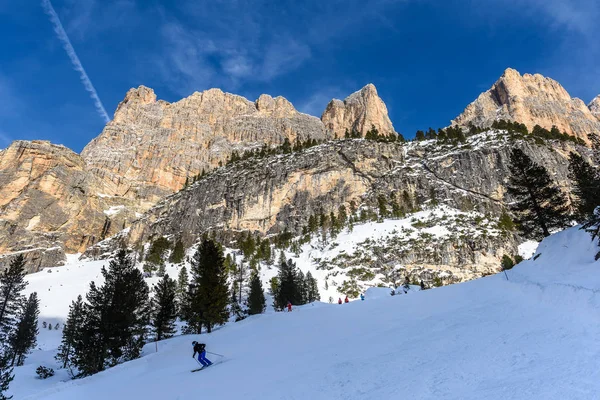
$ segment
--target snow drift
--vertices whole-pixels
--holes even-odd
[[[410,296],[376,296],[347,304],[322,304],[297,308],[293,312],[262,314],[221,328],[211,334],[183,336],[160,342],[157,353],[154,344],[147,346],[143,357],[88,378],[62,383],[58,377],[33,383],[32,372],[42,359],[42,354],[31,356],[24,367],[17,368],[18,378],[11,389],[16,399],[72,400],[137,399],[326,399],[385,399],[389,398],[438,399],[593,399],[600,390],[600,374],[598,370],[600,326],[600,262],[593,262],[597,247],[586,233],[575,227],[546,238],[538,247],[535,258],[523,262],[508,272],[508,280],[500,274],[465,283],[417,292]],[[197,365],[192,358],[192,339],[207,343],[207,350],[226,355],[224,362],[197,373],[189,373]]]

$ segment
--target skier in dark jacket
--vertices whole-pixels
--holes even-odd
[[[201,363],[203,367],[206,367],[212,365],[212,362],[206,358],[206,351],[205,349],[206,345],[202,343],[199,343],[195,341],[192,342],[193,346],[194,353],[193,356],[194,359],[197,353],[198,355],[198,361]]]

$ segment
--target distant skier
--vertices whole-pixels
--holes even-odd
[[[192,341],[194,353],[192,358],[195,358],[197,353],[198,355],[198,360],[202,365],[203,368],[212,365],[212,362],[206,358],[206,349],[205,351],[206,346],[205,344],[196,342],[197,341]]]
[[[361,293],[360,296],[361,301],[364,301],[365,297],[364,294]]]
[[[345,303],[349,303],[349,301],[348,296],[346,296],[344,301]]]
[[[289,312],[293,311],[292,310],[292,305],[290,301],[288,301],[287,306],[288,313]]]
[[[425,285],[423,281],[424,280],[420,280],[420,284],[421,290],[425,290]]]
[[[338,301],[338,304],[342,305],[341,304],[343,303],[341,297],[340,297]]]

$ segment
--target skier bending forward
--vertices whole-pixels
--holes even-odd
[[[195,359],[195,357],[198,352],[198,361],[203,365],[201,366],[206,367],[212,365],[212,362],[206,358],[206,351],[205,349],[206,345],[202,343],[199,343],[195,341],[192,342],[194,352],[193,356]]]

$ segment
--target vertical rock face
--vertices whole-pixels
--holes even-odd
[[[588,107],[593,115],[600,120],[600,95],[599,95],[593,99],[588,106]]]
[[[273,146],[280,145],[287,137],[290,141],[312,139],[326,140],[328,135],[319,119],[299,112],[285,98],[263,95],[255,102],[215,89],[195,93],[175,103],[158,100],[152,89],[141,86],[136,89],[131,89],[118,107],[113,120],[109,122],[101,134],[83,149],[82,155],[92,173],[105,183],[109,194],[126,197],[138,201],[141,209],[146,209],[163,197],[182,188],[187,178],[209,170],[227,161],[233,151],[240,152],[265,145]]]
[[[508,68],[491,89],[481,94],[473,103],[469,104],[462,114],[452,121],[452,125],[466,127],[470,124],[481,127],[489,127],[495,120],[502,119],[524,123],[530,130],[536,125],[549,129],[554,125],[562,131],[580,138],[587,142],[587,134],[594,132],[600,132],[600,121],[593,115],[591,110],[580,99],[572,98],[568,93],[558,82],[538,74],[533,75],[527,74],[521,75],[518,71]]]
[[[15,141],[6,149],[0,152],[0,255],[20,250],[25,253],[30,271],[34,271],[40,267],[60,264],[64,260],[65,252],[73,253],[83,251],[88,246],[121,230],[125,224],[134,218],[114,205],[113,199],[97,195],[102,188],[99,182],[87,172],[85,164],[81,157],[65,147],[51,144],[46,141]],[[112,206],[110,218],[102,210],[111,210]]]
[[[376,88],[373,84],[368,84],[360,90],[350,95],[343,101],[336,99],[330,101],[321,117],[326,129],[332,132],[340,138],[344,136],[346,129],[350,132],[355,131],[364,136],[367,131],[373,126],[378,129],[380,133],[390,133],[395,132],[393,125],[389,118],[387,108],[385,104],[378,95]]]

